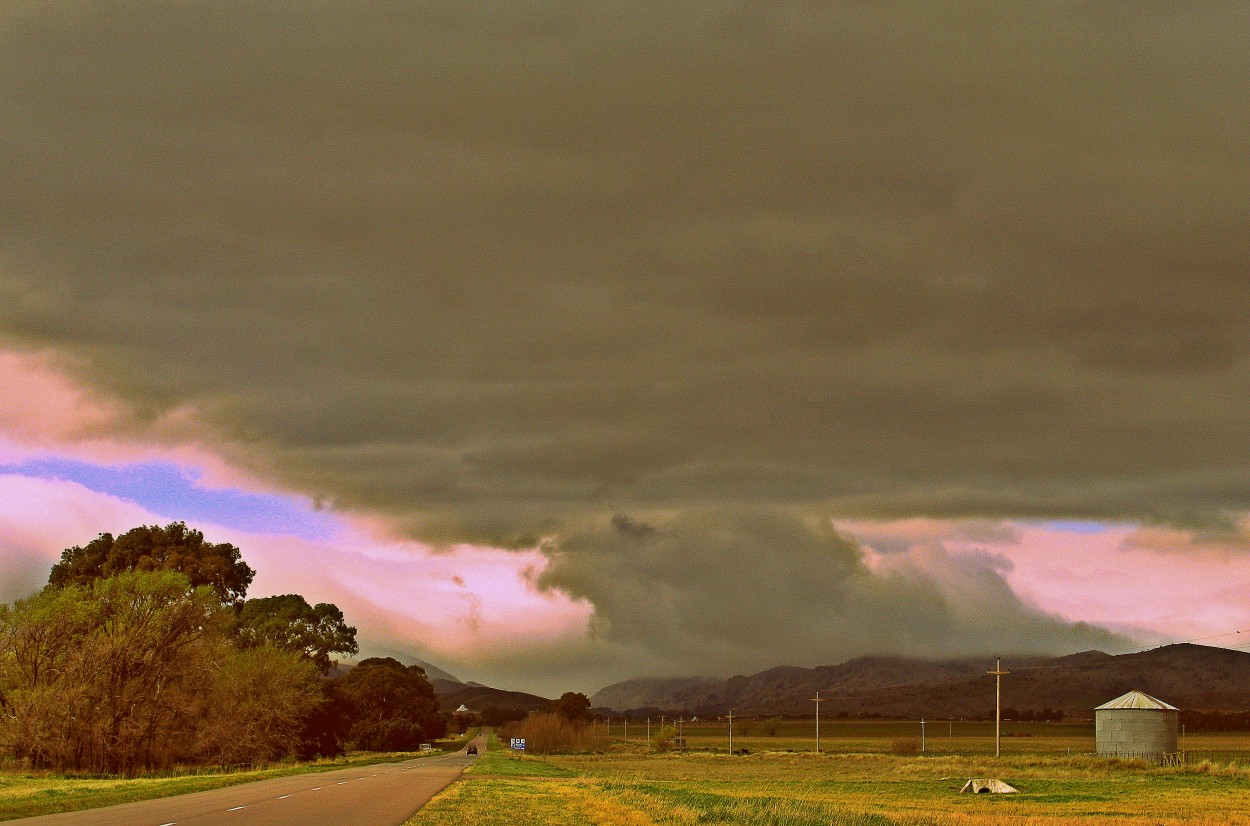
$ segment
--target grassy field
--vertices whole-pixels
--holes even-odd
[[[911,739],[919,746],[922,736],[921,721],[875,720],[821,720],[821,748],[827,753],[891,753],[895,740]],[[1002,749],[1004,754],[1081,754],[1095,752],[1095,730],[1093,720],[1056,723],[1003,723]],[[735,718],[733,749],[746,748],[751,751],[816,751],[814,720],[746,720]],[[972,755],[994,753],[994,722],[930,720],[924,724],[924,744],[926,753]],[[688,744],[690,750],[728,750],[728,725],[723,719],[684,724]],[[1233,733],[1185,734],[1180,748],[1190,750],[1250,750],[1250,732]],[[612,742],[618,746],[641,746],[646,744],[646,724],[629,724],[627,741],[625,727],[619,720],[608,724]],[[652,735],[659,729],[659,720],[652,720]]]
[[[745,824],[749,826],[873,826],[935,824],[1057,826],[1064,824],[1147,826],[1182,823],[1227,826],[1250,823],[1245,801],[1250,791],[1250,768],[1206,764],[1164,769],[1133,761],[1105,760],[1066,750],[1062,731],[1023,740],[1046,740],[1051,754],[1007,754],[1000,758],[934,753],[911,758],[888,754],[895,724],[877,723],[837,733],[835,742],[852,741],[857,732],[872,748],[858,752],[815,754],[810,742],[806,751],[754,751],[748,757],[703,751],[661,754],[646,752],[641,743],[618,744],[610,754],[518,758],[504,750],[488,751],[466,776],[433,800],[408,826],[447,826],[469,822],[486,826],[524,826],[686,824]],[[957,792],[968,778],[999,777],[1021,790],[1017,795],[962,795]],[[1218,736],[1221,747],[1250,748],[1250,736]],[[775,737],[784,744],[802,744],[801,731]]]
[[[118,804],[201,791],[287,775],[316,772],[413,758],[422,755],[406,753],[355,753],[339,759],[274,765],[270,767],[233,771],[190,770],[131,778],[58,775],[42,772],[0,771],[0,821]],[[436,754],[460,748],[477,730],[463,738],[438,743]]]

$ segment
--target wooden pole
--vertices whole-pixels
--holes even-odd
[[[996,659],[996,669],[987,673],[996,677],[996,757],[1001,756],[1001,677],[1012,672],[1002,670],[1001,663],[1001,657]]]
[[[822,701],[819,690],[816,690],[816,698],[811,698],[812,701],[816,703],[816,715],[815,719],[816,725],[816,749],[817,753],[821,753],[820,730],[820,719],[819,708]]]

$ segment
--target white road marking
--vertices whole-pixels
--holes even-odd
[[[285,799],[291,797],[291,795],[290,794],[286,794],[278,797],[275,799],[282,800],[280,799]]]
[[[337,784],[339,785],[343,785],[347,783],[349,781],[338,781]]]
[[[229,812],[233,811],[237,811],[246,808],[245,804],[244,806],[239,806],[225,810]]]
[[[176,826],[176,822],[168,822],[170,823],[161,824],[161,826]]]
[[[322,787],[315,787],[310,790],[312,791],[316,791],[321,790]]]

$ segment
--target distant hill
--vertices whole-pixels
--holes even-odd
[[[719,683],[719,679],[704,677],[686,678],[639,678],[613,684],[597,692],[590,698],[593,707],[621,711],[645,707],[674,708],[679,707],[681,693],[691,689],[697,689]]]
[[[462,704],[472,711],[478,711],[491,706],[502,709],[518,709],[528,711],[542,708],[553,702],[548,699],[527,693],[494,688],[478,684],[467,684],[444,679],[432,679],[431,683],[439,700],[440,708],[445,711],[454,711]]]
[[[407,664],[419,666],[424,669],[427,676],[430,680],[440,679],[458,683],[462,682],[460,680],[448,672],[430,663],[414,658],[407,658],[411,661]]]
[[[692,711],[699,715],[722,714],[730,710],[741,714],[804,715],[814,712],[813,695],[818,689],[829,702],[822,706],[822,714],[872,715],[933,718],[993,716],[994,701],[993,682],[985,673],[994,663],[987,658],[934,661],[893,657],[867,657],[810,669],[786,665],[748,676],[738,675],[725,680],[631,680],[609,686],[594,695],[591,703],[619,711],[645,707]],[[1138,653],[1114,656],[1097,651],[1054,658],[1030,657],[1004,658],[1003,667],[1013,673],[1003,679],[1003,706],[1025,710],[1056,709],[1072,716],[1090,717],[1095,707],[1134,688],[1145,691],[1185,710],[1250,710],[1250,653],[1181,643]]]
[[[459,684],[461,681],[453,675],[437,666],[414,657],[401,655],[394,658],[406,665],[417,665],[425,671],[427,678],[431,680],[440,679]],[[353,661],[341,661],[335,663],[328,673],[329,678],[337,678],[347,673],[357,664]]]

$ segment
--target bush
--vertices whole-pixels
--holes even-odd
[[[666,752],[674,746],[677,735],[677,729],[671,725],[665,725],[658,729],[653,740],[655,750],[661,752]]]
[[[608,741],[604,727],[595,725],[587,726],[572,722],[562,715],[548,712],[529,715],[525,720],[508,724],[501,735],[501,739],[516,737],[526,739],[526,752],[542,754],[607,751]]]
[[[427,740],[426,733],[420,725],[401,718],[389,718],[378,720],[366,720],[358,722],[352,729],[351,734],[355,747],[360,750],[384,752],[401,751],[415,751]]]
[[[527,752],[539,754],[579,751],[581,728],[561,715],[553,713],[535,713],[511,727],[511,736],[525,739]]]
[[[892,753],[899,756],[914,756],[918,754],[920,749],[919,741],[914,738],[897,738],[892,741]]]

